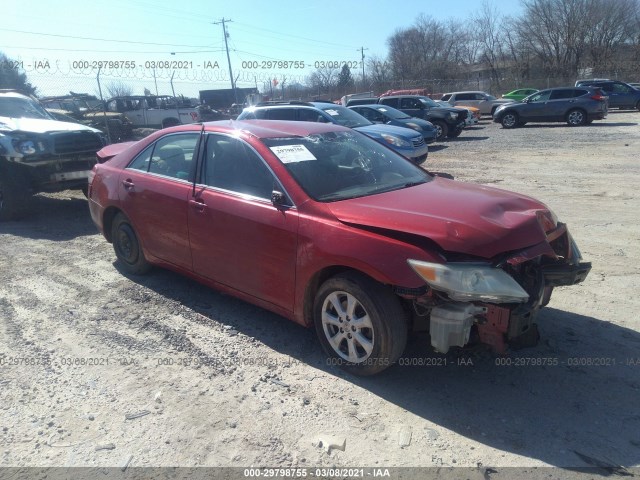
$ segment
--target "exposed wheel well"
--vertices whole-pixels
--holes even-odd
[[[108,207],[104,213],[103,218],[103,229],[104,235],[108,242],[112,243],[112,237],[111,233],[113,220],[116,215],[122,211],[115,207]]]
[[[368,277],[373,278],[361,271],[350,267],[337,265],[328,267],[327,267],[315,273],[307,285],[304,297],[304,321],[307,326],[313,326],[313,306],[316,294],[321,285],[328,279],[338,274],[346,272],[355,272]]]

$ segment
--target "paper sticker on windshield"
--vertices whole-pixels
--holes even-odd
[[[305,146],[300,144],[301,145],[296,145],[274,146],[270,148],[275,155],[285,164],[305,161],[318,160]]]
[[[340,114],[337,110],[333,109],[328,109],[324,111],[330,115],[335,116],[341,115]]]

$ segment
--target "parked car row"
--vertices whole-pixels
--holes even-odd
[[[411,117],[428,121],[436,128],[438,141],[447,138],[454,138],[459,136],[465,126],[477,123],[473,119],[478,117],[467,108],[454,108],[450,105],[441,104],[424,95],[406,94],[384,94],[380,97],[362,98],[349,99],[345,106],[352,107],[364,105],[382,105],[398,110]]]
[[[427,158],[428,150],[424,135],[424,130],[416,124],[412,129],[393,125],[373,123],[363,116],[348,108],[329,102],[304,102],[292,101],[290,102],[266,102],[247,108],[238,116],[238,120],[262,119],[267,120],[301,121],[329,123],[345,126],[361,132],[370,137],[386,145],[416,162],[421,163]],[[428,141],[432,142],[435,138],[435,131],[432,126],[426,124]],[[416,131],[419,127],[420,131]]]

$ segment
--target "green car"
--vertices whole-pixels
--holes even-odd
[[[519,101],[532,94],[537,92],[537,89],[527,88],[523,88],[525,89],[520,89],[514,90],[508,93],[503,95],[502,98],[508,99],[516,101]]]

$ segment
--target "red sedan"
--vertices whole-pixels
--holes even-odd
[[[142,275],[152,265],[169,268],[315,329],[332,361],[357,374],[374,374],[394,363],[403,352],[409,332],[428,327],[434,349],[446,353],[451,346],[465,346],[471,335],[502,353],[512,342],[533,344],[537,341],[536,312],[548,302],[554,286],[578,283],[587,276],[591,264],[582,262],[579,252],[567,229],[541,202],[514,193],[456,181],[429,174],[386,147],[357,132],[336,125],[307,122],[252,121],[227,121],[175,127],[159,131],[138,142],[103,147],[89,181],[89,202],[92,219],[110,243],[125,272]]]

